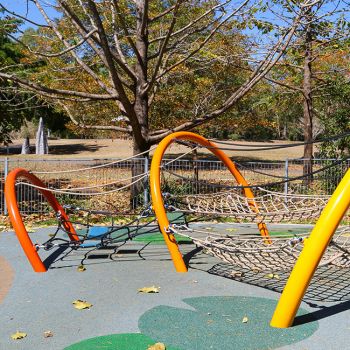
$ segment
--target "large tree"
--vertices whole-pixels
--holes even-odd
[[[30,55],[29,62],[44,61],[54,74],[51,76],[40,70],[23,71],[19,74],[4,70],[0,72],[0,78],[11,81],[21,89],[36,93],[62,106],[80,126],[124,131],[133,136],[135,153],[146,151],[165,136],[173,131],[186,130],[199,126],[221,115],[229,109],[266,75],[283,54],[291,39],[305,16],[306,10],[320,1],[306,0],[299,4],[302,10],[292,14],[288,27],[280,28],[276,26],[273,30],[271,46],[265,41],[259,44],[264,45],[264,52],[258,52],[255,45],[251,44],[249,55],[255,55],[256,63],[249,65],[253,71],[239,86],[235,85],[214,98],[215,103],[204,105],[197,109],[185,120],[181,119],[176,125],[170,128],[166,125],[163,129],[152,129],[151,117],[152,105],[167,80],[177,71],[181,74],[181,70],[194,64],[198,58],[203,58],[207,48],[218,35],[233,34],[237,27],[244,28],[259,9],[259,4],[248,0],[236,1],[232,0],[220,1],[208,0],[196,1],[174,0],[169,2],[142,0],[128,1],[106,0],[102,1],[84,0],[56,0],[53,5],[57,12],[54,18],[50,18],[47,9],[48,4],[39,0],[32,0],[47,23],[44,25],[37,23],[41,40],[23,40],[22,43]],[[102,125],[86,125],[84,120],[75,118],[73,103],[88,104],[108,102],[115,112],[113,117],[125,116],[126,125],[110,125],[108,120]],[[25,18],[34,24],[33,18]],[[286,1],[288,6],[295,1]]]

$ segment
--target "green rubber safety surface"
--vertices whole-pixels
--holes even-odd
[[[274,311],[277,302],[269,299],[250,297],[200,297],[183,300],[196,310],[182,309],[165,306],[158,306],[144,313],[139,320],[139,329],[143,333],[166,344],[170,344],[183,350],[212,349],[233,349],[256,350],[273,349],[300,341],[312,335],[318,328],[318,322],[316,321],[285,329],[270,328],[269,323]],[[300,309],[298,315],[306,313]]]
[[[318,322],[314,321],[285,329],[270,328],[269,323],[276,306],[276,301],[264,298],[236,296],[232,297],[205,297],[183,299],[193,310],[171,307],[162,305],[149,310],[140,317],[139,324],[140,333],[115,334],[88,339],[72,345],[63,350],[145,350],[151,345],[160,342],[165,344],[167,350],[191,350],[222,349],[269,350],[290,344],[298,342],[311,336],[318,328]],[[306,313],[304,309],[299,309],[298,316]]]
[[[165,244],[165,242],[162,234],[160,233],[155,233],[153,234],[147,234],[138,236],[135,238],[133,238],[133,241],[140,242],[150,243],[155,244]],[[192,241],[190,238],[182,236],[175,234],[175,238],[178,244],[182,244],[191,243]]]
[[[125,334],[117,334],[104,336],[88,339],[65,348],[64,350],[146,350],[151,345],[152,345],[158,342],[142,334],[136,333],[127,333]],[[180,350],[173,347],[166,346],[166,350]]]

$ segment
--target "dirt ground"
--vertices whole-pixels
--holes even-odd
[[[49,155],[44,156],[49,158],[124,158],[132,155],[132,149],[131,140],[113,139],[62,139],[58,140],[49,140]],[[268,146],[273,146],[294,143],[289,141],[254,142],[238,141],[233,141],[226,145],[221,145],[222,147],[233,148],[236,150],[225,151],[229,156],[234,157],[238,160],[279,160],[301,158],[303,154],[303,146],[300,146],[270,150],[257,150],[249,151],[246,149],[251,149],[252,145]],[[34,154],[24,156],[20,154],[23,140],[19,139],[14,141],[8,148],[4,147],[0,147],[0,157],[32,157],[30,158],[42,157]],[[172,146],[170,153],[181,153],[189,149],[181,146]],[[33,154],[35,152],[35,140],[30,140],[31,150]],[[209,151],[205,149],[200,149],[199,153],[205,156]]]

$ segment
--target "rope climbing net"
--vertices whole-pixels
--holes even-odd
[[[168,136],[159,146],[155,154],[160,159],[153,160],[151,170],[151,184],[154,188],[152,194],[153,204],[160,226],[169,236],[170,251],[177,271],[183,271],[187,268],[181,264],[181,257],[176,246],[172,246],[172,235],[176,234],[188,237],[206,252],[234,265],[253,270],[268,271],[291,270],[299,256],[300,252],[307,243],[309,234],[291,234],[271,235],[266,223],[294,222],[299,223],[316,222],[331,196],[324,194],[310,195],[291,191],[282,193],[275,189],[287,183],[298,182],[311,186],[317,176],[327,176],[326,174],[342,164],[343,160],[338,160],[321,167],[315,167],[311,173],[286,177],[270,175],[270,181],[251,185],[242,174],[239,165],[226,156],[222,148],[200,136],[189,132],[179,132]],[[185,171],[166,167],[160,163],[166,149],[176,142],[186,145],[194,150],[204,147],[211,151],[227,168],[225,176],[221,177],[223,170],[208,172],[208,179],[200,178],[194,167]],[[171,226],[166,219],[165,210],[160,199],[160,193],[164,198],[164,191],[168,208],[189,213],[192,221],[205,219],[212,223],[219,222],[227,224],[231,221],[238,222],[256,222],[261,235],[233,234],[220,233],[220,223],[214,224],[214,231],[199,230],[194,223],[189,227],[175,225]],[[346,225],[338,230],[321,261],[323,265],[331,264],[340,267],[350,267],[349,251],[350,247],[350,229]]]
[[[204,149],[209,150],[237,150],[233,147],[229,148],[225,142],[226,147],[210,145],[205,146],[194,142],[175,137],[169,148],[176,144],[184,146],[190,149],[185,155],[193,159],[192,164],[187,168],[182,168],[180,163],[177,167],[162,163],[160,176],[162,192],[166,194],[167,202],[171,204],[174,209],[196,216],[214,217],[219,216],[232,218],[238,221],[244,221],[272,223],[286,222],[303,223],[315,223],[330,197],[324,185],[324,192],[322,182],[326,182],[330,175],[337,173],[339,177],[332,179],[339,182],[347,167],[344,159],[334,160],[314,167],[312,172],[304,174],[303,163],[293,167],[289,177],[269,171],[263,171],[255,169],[237,162],[233,163],[239,177],[243,178],[242,174],[248,174],[247,181],[234,183],[229,170],[221,167],[224,163],[219,161],[216,169],[207,168],[205,161],[200,165],[199,151]],[[271,146],[265,150],[274,150],[276,146]],[[256,178],[260,178],[260,182],[253,182]],[[251,195],[247,195],[247,191],[251,191]],[[246,150],[253,151],[254,147]],[[291,147],[292,143],[285,146]],[[181,155],[177,159],[181,159]]]
[[[226,216],[258,222],[276,222],[302,220],[304,221],[317,218],[329,199],[329,196],[304,195],[292,194],[285,194],[278,192],[272,191],[262,188],[258,188],[259,192],[264,194],[250,199],[242,195],[242,191],[237,190],[225,191],[209,194],[188,195],[178,199],[182,203],[187,205],[181,209],[189,212],[203,215]],[[259,213],[254,209],[259,207]]]
[[[109,178],[99,182],[85,184],[75,178],[73,174],[83,177],[90,171],[108,169],[117,162],[110,162],[103,165],[75,169],[71,172],[64,170],[35,173],[19,167],[10,172],[6,180],[5,193],[11,221],[20,242],[35,271],[42,272],[47,270],[40,256],[42,250],[48,251],[54,248],[87,248],[96,249],[113,245],[122,245],[127,241],[147,233],[158,232],[158,227],[147,204],[132,211],[119,211],[118,199],[122,199],[129,205],[131,188],[137,186],[142,190],[148,177],[148,172],[126,175],[127,171],[123,168],[123,175],[112,181]],[[44,214],[35,214],[36,220],[41,221],[49,219],[51,226],[54,219],[57,225],[54,233],[47,239],[41,235],[39,243],[37,235],[29,235],[26,225],[25,214],[28,208],[35,212],[39,205],[46,208]],[[63,186],[59,183],[55,184],[44,179],[50,178],[51,174],[58,176],[62,175],[66,179],[74,179],[69,186]],[[26,195],[21,203],[18,203],[18,188]],[[32,225],[35,224],[35,219],[29,216]],[[43,177],[43,181],[36,176],[37,174]]]
[[[271,236],[267,239],[256,235],[249,234],[233,235],[222,233],[208,231],[204,229],[189,228],[183,225],[171,225],[171,231],[175,234],[186,237],[191,238],[196,245],[203,248],[205,253],[212,255],[226,262],[239,267],[256,271],[261,271],[272,272],[292,269],[302,250],[308,239],[308,234],[288,234]],[[331,265],[343,268],[350,268],[350,227],[341,227],[337,231],[319,265],[320,266]]]

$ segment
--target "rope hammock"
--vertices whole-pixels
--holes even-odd
[[[246,234],[236,235],[222,234],[210,232],[193,228],[189,228],[183,225],[171,225],[171,231],[175,234],[192,239],[197,246],[204,248],[203,251],[235,266],[256,271],[274,272],[292,269],[302,249],[307,242],[308,234],[298,234],[294,235],[290,234],[270,237],[268,241],[264,238],[256,235]],[[350,227],[341,227],[336,232],[328,248],[319,265],[320,266],[331,265],[343,268],[350,268]]]
[[[295,194],[294,189],[300,184],[308,186],[318,173],[321,178],[330,169],[341,164],[344,160],[337,160],[321,168],[316,168],[308,174],[298,175],[299,169],[293,169],[294,177],[276,176],[258,171],[264,176],[276,177],[271,182],[252,185],[247,181],[236,164],[223,152],[223,148],[197,134],[186,132],[178,132],[166,137],[160,144],[155,152],[151,168],[151,183],[153,206],[161,229],[168,235],[166,239],[169,251],[177,271],[183,272],[187,270],[173,235],[182,235],[189,238],[206,253],[213,255],[234,266],[255,271],[275,272],[292,270],[301,252],[308,242],[308,234],[289,234],[276,236],[270,234],[266,222],[274,223],[286,221],[293,222],[303,222],[318,219],[330,199],[328,195]],[[198,144],[212,152],[226,167],[218,166],[212,174],[207,167],[207,179],[200,179],[195,168],[186,170],[165,167],[161,162],[167,148],[176,141],[191,148]],[[202,217],[223,220],[219,217],[231,218],[240,222],[256,222],[261,235],[254,235],[241,233],[231,234],[220,233],[220,224],[216,224],[212,232],[198,230],[196,224],[189,227],[169,224],[165,214],[167,208],[189,213],[192,218]],[[350,227],[338,228],[321,260],[320,265],[330,265],[342,268],[350,268]],[[294,180],[295,186],[289,188],[292,192],[279,193],[275,189]],[[164,190],[171,193],[161,200]],[[234,177],[228,179],[228,172]],[[237,182],[232,186],[233,178]]]
[[[259,191],[263,194],[252,199],[242,196],[241,191],[237,190],[225,191],[217,193],[207,194],[189,195],[177,198],[181,203],[186,204],[180,209],[193,213],[204,215],[227,216],[239,219],[248,219],[257,222],[265,221],[266,222],[278,222],[294,220],[304,220],[317,218],[329,199],[329,196],[304,195],[296,194],[287,194],[271,191],[259,187]],[[259,208],[259,212],[256,212],[254,204]]]

